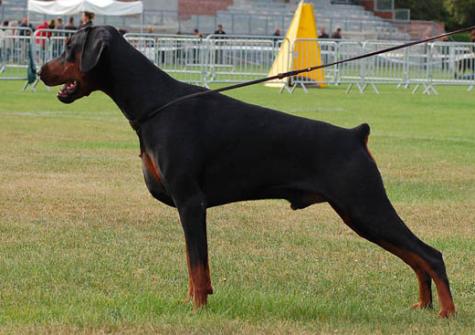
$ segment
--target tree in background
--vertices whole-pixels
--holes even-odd
[[[446,22],[448,18],[449,14],[444,3],[444,0],[433,0],[429,1],[411,0],[396,0],[395,3],[396,8],[410,8],[411,12],[411,18],[417,20],[433,20]]]
[[[451,26],[456,26],[454,27],[463,26],[468,26],[475,25],[475,0],[446,0],[444,1],[446,8],[450,15],[450,22],[446,22]]]
[[[444,22],[449,30],[464,26],[475,25],[475,0],[432,0],[428,1],[414,0],[396,0],[395,4],[397,8],[411,8],[411,18],[418,20],[432,20]]]

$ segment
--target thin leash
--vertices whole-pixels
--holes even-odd
[[[138,130],[142,124],[154,118],[159,113],[169,107],[178,103],[194,98],[202,96],[226,91],[253,85],[277,79],[281,80],[282,79],[328,67],[362,59],[408,47],[432,41],[468,31],[475,30],[475,26],[459,29],[451,32],[442,34],[424,39],[411,42],[383,49],[334,62],[316,66],[304,68],[282,73],[272,76],[244,82],[211,90],[202,91],[183,96],[175,99],[169,102],[143,117],[136,120],[131,120],[130,123],[134,129]]]

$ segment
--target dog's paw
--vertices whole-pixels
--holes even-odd
[[[447,318],[455,316],[456,312],[455,313],[455,308],[451,309],[444,309],[440,310],[439,315],[440,318]]]

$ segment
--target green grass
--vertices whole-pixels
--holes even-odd
[[[438,320],[436,311],[413,311],[408,307],[417,300],[417,283],[414,273],[399,260],[359,237],[346,227],[327,205],[318,205],[294,213],[284,201],[243,202],[208,210],[211,271],[215,292],[205,310],[193,314],[191,306],[183,303],[187,287],[187,278],[183,236],[176,211],[153,200],[143,182],[136,136],[125,119],[107,97],[99,93],[68,106],[56,101],[54,90],[48,92],[41,85],[36,93],[21,93],[22,82],[0,82],[0,308],[0,333],[93,333],[116,332],[131,334],[145,333],[324,334],[474,334],[475,324],[475,95],[462,88],[439,88],[440,96],[411,95],[410,90],[381,87],[382,95],[353,93],[345,96],[344,87],[279,95],[276,90],[257,86],[230,92],[235,98],[350,128],[367,121],[372,129],[369,146],[383,175],[388,193],[399,213],[414,232],[427,242],[443,251],[458,311],[452,320]]]

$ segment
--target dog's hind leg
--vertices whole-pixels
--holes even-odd
[[[348,226],[361,236],[378,245],[402,259],[406,263],[415,271],[419,282],[419,302],[413,306],[419,308],[432,307],[431,279],[435,281],[441,309],[439,315],[443,318],[455,313],[455,309],[446,272],[444,261],[440,252],[424,243],[411,232],[397,214],[386,195],[381,179],[375,165],[373,163],[369,168],[357,169],[357,173],[352,175],[352,181],[344,184],[344,189],[337,193],[344,195],[333,198],[330,203]]]
[[[402,259],[406,263],[414,270],[417,276],[419,284],[419,301],[412,307],[419,308],[432,308],[431,277],[436,285],[441,307],[440,316],[446,317],[454,313],[455,309],[452,298],[444,262],[440,252],[421,241],[409,230],[391,207],[390,213],[381,212],[366,216],[355,215],[349,211],[343,210],[333,203],[332,205],[342,218],[346,224],[361,236],[378,245]]]

